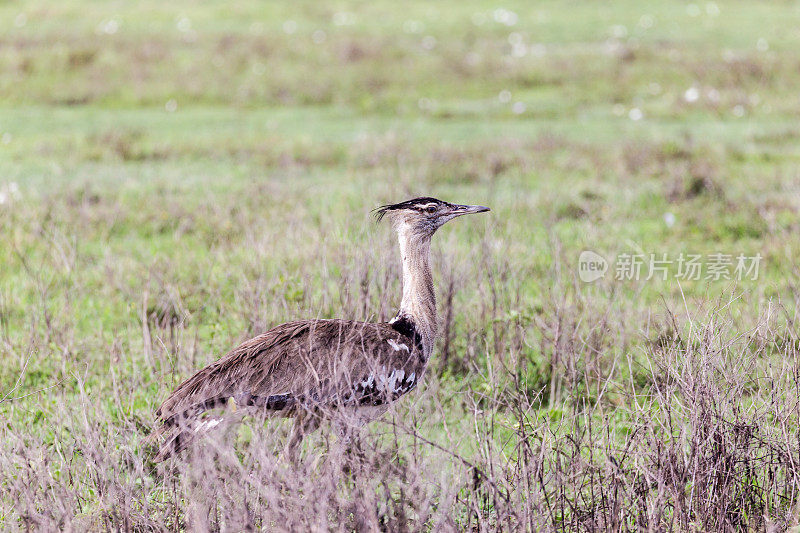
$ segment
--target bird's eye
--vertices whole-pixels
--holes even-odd
[[[429,206],[425,208],[425,212],[429,213],[427,214],[432,214],[436,212],[437,210],[438,209],[434,206]]]

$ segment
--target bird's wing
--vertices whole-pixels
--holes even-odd
[[[223,358],[199,371],[176,389],[155,413],[164,423],[171,424],[183,418],[190,418],[232,399],[237,403],[272,410],[280,410],[303,405],[329,405],[340,401],[362,405],[377,405],[390,401],[414,388],[425,367],[421,347],[413,339],[393,329],[391,325],[337,320],[310,320],[283,324],[240,345]]]

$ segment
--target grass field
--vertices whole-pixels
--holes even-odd
[[[363,2],[111,3],[70,1],[0,3],[0,505],[2,529],[134,530],[687,530],[786,529],[800,521],[800,371],[798,317],[800,234],[800,7],[790,2],[505,2]],[[251,420],[182,461],[153,466],[142,444],[154,423],[153,411],[178,383],[246,338],[293,318],[324,317],[387,320],[400,300],[400,263],[391,229],[372,220],[371,208],[416,196],[491,206],[491,214],[448,223],[433,239],[441,337],[423,386],[359,436],[355,454],[324,429],[307,442],[299,466],[281,460],[287,426]],[[626,254],[709,255],[762,256],[757,279],[692,280],[669,278],[616,279],[614,259]],[[592,249],[611,262],[606,277],[591,284],[580,280],[578,256]]]

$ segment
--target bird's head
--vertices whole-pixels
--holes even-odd
[[[422,197],[398,203],[380,206],[373,211],[379,221],[385,217],[389,217],[395,227],[399,231],[409,231],[417,236],[430,237],[440,227],[453,218],[463,215],[491,211],[488,207],[473,205],[463,205],[453,204],[430,197]]]

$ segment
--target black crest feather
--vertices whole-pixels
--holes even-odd
[[[406,201],[394,204],[388,204],[380,206],[374,209],[373,213],[379,223],[389,211],[412,208],[416,205],[423,204],[421,205],[432,203],[443,204],[447,203],[431,197],[420,197],[412,199]]]

